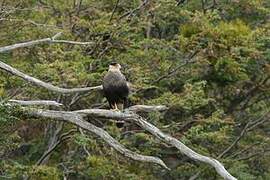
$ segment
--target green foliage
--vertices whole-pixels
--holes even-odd
[[[245,73],[245,69],[241,67],[241,65],[232,59],[227,59],[225,58],[218,60],[217,63],[216,62],[215,67],[214,77],[222,84],[226,84],[229,82],[236,82],[240,80],[247,80],[248,78],[247,74]]]
[[[8,125],[13,123],[19,118],[17,118],[21,111],[20,107],[18,106],[10,105],[6,103],[2,102],[0,102],[0,124],[3,125]]]
[[[239,179],[270,179],[269,136],[269,121],[257,124],[262,115],[269,111],[270,41],[270,26],[269,22],[270,0],[232,0],[206,1],[190,0],[177,7],[175,1],[160,0],[150,1],[139,9],[136,8],[143,2],[139,0],[127,1],[120,1],[115,9],[116,0],[92,0],[74,1],[56,0],[38,1],[34,0],[16,1],[7,0],[1,3],[0,20],[0,46],[44,38],[51,37],[58,32],[63,32],[59,39],[78,41],[89,41],[94,43],[86,46],[65,44],[66,43],[40,44],[25,48],[20,48],[10,52],[0,53],[0,60],[32,76],[61,87],[79,87],[100,85],[109,63],[115,61],[121,63],[123,72],[136,90],[129,98],[130,104],[166,105],[170,108],[167,112],[142,114],[145,118],[163,131],[182,141],[197,152],[219,159],[232,174]],[[2,71],[0,71],[0,178],[18,179],[27,176],[31,179],[63,179],[64,174],[69,179],[188,179],[200,170],[200,179],[220,179],[212,167],[195,163],[180,155],[176,149],[167,146],[132,124],[128,124],[126,129],[117,129],[114,124],[106,121],[89,118],[87,120],[102,128],[132,151],[160,157],[171,167],[171,172],[163,171],[161,167],[132,161],[118,154],[99,138],[88,134],[82,135],[77,133],[56,148],[45,166],[33,166],[43,153],[49,140],[46,129],[52,124],[44,119],[38,121],[21,115],[21,108],[6,104],[7,99],[26,99],[59,100],[66,105],[64,110],[74,110],[100,107],[105,101],[103,95],[97,91],[89,93],[70,106],[70,102],[74,101],[74,95],[60,96],[43,88],[33,86],[19,78]],[[243,128],[250,121],[257,127],[249,129],[232,149],[223,156],[218,156],[240,136]],[[31,144],[30,150],[19,156],[12,155],[24,144]],[[65,124],[63,132],[69,131],[74,126]],[[194,52],[198,52],[193,58],[189,58]],[[40,128],[36,128],[37,121]]]
[[[57,169],[53,167],[45,166],[27,166],[17,163],[10,164],[12,163],[7,164],[3,163],[5,164],[0,164],[0,168],[2,168],[4,169],[6,174],[8,174],[6,177],[10,178],[15,179],[27,178],[33,180],[37,179],[44,180],[58,180],[60,179],[60,175]]]
[[[184,111],[191,112],[199,108],[206,106],[209,102],[213,101],[213,99],[209,98],[207,98],[204,89],[206,85],[206,81],[200,81],[202,82],[197,82],[193,84],[188,83],[184,85],[184,89],[182,93],[179,94],[177,93],[166,92],[160,97],[151,101],[151,104],[164,104],[170,106],[175,106],[184,110]]]

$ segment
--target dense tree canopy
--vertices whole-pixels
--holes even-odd
[[[62,35],[56,39],[71,41],[75,43],[59,42],[40,43],[29,47],[15,49],[10,51],[0,52],[0,61],[10,65],[29,75],[62,88],[92,87],[101,85],[103,77],[111,61],[116,61],[122,65],[124,74],[132,85],[132,93],[129,97],[129,105],[166,105],[168,110],[160,112],[140,113],[144,118],[164,132],[176,138],[197,152],[219,160],[234,177],[245,180],[252,179],[270,179],[270,62],[270,1],[266,0],[136,0],[129,1],[119,0],[26,0],[20,1],[0,0],[0,47],[50,37],[62,31]],[[123,129],[118,129],[113,122],[89,117],[88,121],[105,130],[128,149],[141,154],[158,157],[164,161],[171,170],[169,171],[159,166],[130,160],[119,154],[101,139],[70,124],[53,121],[47,118],[33,118],[23,114],[21,106],[14,106],[9,103],[9,99],[32,100],[53,100],[65,105],[60,107],[49,106],[44,108],[70,111],[94,108],[108,108],[105,98],[99,90],[86,93],[61,94],[29,83],[0,69],[0,179],[18,179],[22,178],[37,179],[185,179],[193,178],[202,179],[217,179],[221,178],[212,167],[192,160],[132,123],[127,123]],[[67,133],[67,138],[58,143],[49,155],[41,159],[45,152]]]

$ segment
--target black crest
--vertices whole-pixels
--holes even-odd
[[[114,66],[118,64],[117,62],[112,62],[109,64]]]

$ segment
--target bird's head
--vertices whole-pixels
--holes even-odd
[[[109,67],[109,71],[120,71],[121,67],[121,65],[115,62],[111,62],[113,63],[110,63]]]

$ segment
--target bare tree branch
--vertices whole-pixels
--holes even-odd
[[[44,163],[43,162],[56,148],[56,147],[66,140],[72,137],[70,136],[68,136],[72,133],[77,131],[73,129],[72,130],[68,131],[70,132],[64,133],[60,136],[59,140],[58,140],[49,147],[50,148],[46,150],[41,157],[36,163],[36,165],[40,165]]]
[[[215,168],[215,169],[219,175],[220,175],[225,179],[232,180],[236,180],[236,178],[231,175],[224,167],[220,162],[215,159],[205,156],[202,155],[195,152],[191,149],[175,138],[174,138],[169,135],[165,134],[156,127],[146,121],[141,117],[133,113],[124,113],[111,111],[107,110],[97,109],[84,109],[86,110],[73,111],[75,112],[82,115],[83,117],[91,115],[91,117],[100,117],[113,119],[124,120],[128,120],[134,122],[138,125],[143,129],[149,132],[153,135],[165,142],[175,147],[182,153],[186,155],[190,158],[194,160],[203,162],[208,164]]]
[[[61,136],[60,132],[63,130],[64,122],[52,121],[50,121],[46,129],[46,136],[48,136],[48,140],[46,149],[43,153],[43,154],[36,163],[36,164],[40,165],[44,165],[49,162],[48,161],[51,155],[51,154],[61,142]]]
[[[79,114],[74,112],[56,111],[37,109],[25,109],[27,114],[30,115],[37,117],[44,117],[71,123],[78,126],[83,129],[93,133],[98,136],[105,141],[116,150],[123,155],[137,161],[148,162],[158,164],[167,169],[169,169],[164,163],[162,160],[156,157],[150,156],[146,156],[138,154],[127,149],[107,133],[107,132],[100,128],[95,126],[92,124],[88,122],[83,120],[83,119]]]
[[[154,106],[142,105],[136,105],[129,107],[127,110],[134,112],[146,112],[159,111],[163,111],[168,110],[168,107],[167,107],[163,105]]]
[[[54,106],[59,107],[64,105],[55,101],[45,100],[34,100],[30,101],[18,100],[9,100],[8,102],[17,104],[21,105],[25,106],[24,105],[28,106],[28,105],[32,106],[30,105],[41,105],[50,106]]]
[[[47,89],[51,91],[64,94],[73,93],[79,93],[88,92],[94,90],[101,90],[102,88],[102,86],[85,87],[83,88],[72,88],[70,89],[58,87],[51,84],[47,83],[23,73],[16,69],[0,61],[0,69],[2,69],[25,80],[32,83],[36,85]]]
[[[59,32],[61,33],[58,33],[52,37],[50,38],[45,38],[37,40],[35,40],[27,42],[20,43],[7,46],[1,47],[0,48],[0,53],[13,50],[19,48],[32,46],[37,44],[52,43],[65,43],[77,45],[84,45],[95,44],[92,42],[79,42],[75,41],[61,40],[55,40],[63,33]]]
[[[87,45],[94,44],[94,42],[80,42],[76,41],[64,40],[52,40],[51,43],[64,43],[78,45]]]

